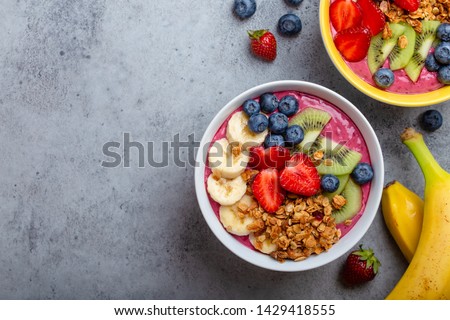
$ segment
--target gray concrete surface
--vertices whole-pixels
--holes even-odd
[[[343,95],[358,106],[376,130],[384,150],[387,180],[398,179],[419,193],[423,192],[423,178],[415,162],[399,141],[398,135],[406,125],[417,126],[417,117],[425,109],[411,109],[388,106],[366,97],[351,86],[334,68],[323,47],[318,26],[318,0],[306,0],[298,9],[288,8],[282,0],[259,0],[257,14],[247,21],[240,21],[231,14],[231,1],[65,0],[28,1],[0,0],[0,137],[0,299],[163,299],[181,298],[276,299],[382,299],[408,266],[386,229],[380,213],[362,242],[374,248],[383,264],[379,276],[367,286],[349,290],[339,283],[338,277],[344,258],[316,270],[292,274],[277,273],[257,268],[237,258],[217,240],[204,222],[195,197],[192,167],[178,168],[172,160],[167,168],[138,167],[138,155],[132,152],[130,168],[103,168],[101,162],[109,159],[102,154],[102,146],[109,141],[121,142],[123,133],[129,132],[133,141],[155,141],[157,158],[162,153],[161,141],[171,141],[176,133],[184,140],[193,133],[198,141],[216,112],[236,95],[252,86],[273,80],[288,79],[308,80],[328,87]],[[275,63],[266,63],[253,58],[248,49],[247,28],[275,28],[278,18],[289,10],[298,13],[304,26],[300,37],[284,38],[279,36],[279,55]],[[433,152],[444,167],[450,168],[447,149],[450,135],[450,127],[447,121],[439,131],[425,136]],[[446,119],[450,119],[450,108],[444,104],[436,106]]]

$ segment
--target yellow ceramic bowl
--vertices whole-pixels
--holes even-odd
[[[428,106],[440,103],[450,99],[450,86],[445,86],[437,90],[431,92],[419,94],[399,94],[387,92],[377,88],[367,83],[356,75],[348,66],[337,49],[334,44],[330,26],[329,13],[330,0],[321,0],[319,14],[321,34],[326,49],[332,61],[341,74],[356,88],[365,94],[375,99],[388,104],[406,107],[417,107]]]

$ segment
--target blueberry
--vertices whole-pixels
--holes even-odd
[[[268,125],[268,120],[266,116],[260,113],[252,115],[248,121],[248,125],[251,131],[255,132],[256,133],[260,133],[267,129]]]
[[[245,19],[250,17],[255,13],[256,9],[256,1],[254,0],[235,0],[234,3],[234,11],[237,16],[242,19]]]
[[[281,34],[288,36],[290,36],[298,34],[302,29],[302,24],[300,19],[297,15],[293,14],[289,13],[291,14],[286,14],[281,17],[278,22],[278,29]]]
[[[446,85],[450,84],[450,65],[446,65],[448,66],[441,66],[438,71],[437,79],[443,84],[447,84]]]
[[[438,62],[442,64],[446,65],[450,64],[450,42],[442,42],[435,48],[434,55],[435,57]]]
[[[374,80],[377,86],[383,89],[385,89],[389,87],[393,84],[394,80],[394,76],[393,71],[387,68],[381,68],[376,71],[373,77]]]
[[[281,134],[285,132],[288,126],[288,119],[286,115],[276,112],[278,113],[273,113],[269,118],[269,128],[273,133],[277,134]]]
[[[440,112],[436,110],[428,110],[423,113],[421,117],[421,126],[422,126],[424,130],[430,131],[432,132],[438,129],[442,126],[443,120],[442,116]]]
[[[249,117],[260,112],[260,106],[258,102],[254,100],[250,99],[248,100],[246,100],[243,104],[243,110]]]
[[[288,5],[297,6],[303,2],[303,0],[285,0],[285,1]]]
[[[287,128],[284,136],[285,136],[286,145],[293,146],[298,144],[302,142],[304,138],[304,132],[302,128],[300,126],[296,125],[292,125]]]
[[[280,112],[284,114],[289,117],[297,113],[299,106],[297,99],[293,96],[287,95],[280,100],[278,107],[279,112]]]
[[[351,174],[351,176],[356,183],[360,185],[364,184],[372,180],[374,173],[372,168],[370,164],[362,162],[357,164],[357,165],[354,169]]]
[[[330,174],[325,174],[321,179],[321,187],[323,191],[331,193],[336,191],[338,188],[340,184],[340,182],[338,178],[334,175]]]
[[[446,23],[441,23],[443,24],[440,24],[437,30],[437,37],[443,41],[450,41],[450,24]]]
[[[427,70],[431,72],[435,72],[438,71],[441,66],[437,60],[435,59],[434,54],[430,53],[427,57],[425,61],[425,66]]]
[[[269,114],[273,112],[278,107],[279,101],[273,93],[264,93],[260,98],[260,104],[262,112]]]
[[[268,134],[265,139],[264,141],[264,145],[266,149],[267,148],[275,146],[283,146],[284,148],[285,142],[283,136],[274,134]]]

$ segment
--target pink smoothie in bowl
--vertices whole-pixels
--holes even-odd
[[[325,111],[331,115],[331,120],[326,124],[321,133],[322,136],[328,137],[334,141],[339,143],[352,150],[359,152],[362,156],[360,162],[371,163],[369,151],[363,136],[358,128],[352,120],[344,112],[334,105],[327,101],[313,95],[291,90],[275,92],[274,94],[279,100],[288,95],[293,96],[298,101],[299,109],[296,115],[300,113],[307,108],[312,108]],[[370,194],[371,188],[371,183],[366,183],[361,186],[362,194],[362,201],[360,210],[351,220],[344,223],[340,223],[336,226],[340,231],[342,240],[361,218],[366,208],[366,204]],[[217,141],[227,137],[227,128],[230,118],[235,114],[242,111],[242,105],[232,112],[220,126],[214,135],[208,150],[210,150],[212,145]],[[257,251],[249,240],[249,236],[242,236],[232,235],[238,242],[251,249]],[[220,220],[219,212],[220,204],[213,200],[207,192],[210,205],[218,220]],[[204,172],[204,187],[207,188],[207,181],[212,173],[212,171],[207,160]],[[259,97],[253,97],[254,100],[259,101]]]
[[[356,62],[352,62],[348,61],[342,56],[345,63],[352,72],[366,83],[381,90],[391,93],[397,94],[412,95],[428,93],[435,91],[446,85],[438,81],[437,72],[429,72],[426,67],[423,67],[417,81],[412,81],[403,68],[398,70],[392,70],[395,79],[392,85],[384,89],[376,85],[372,74],[369,69],[367,54],[366,57],[360,61]],[[391,1],[374,1],[375,5],[379,7],[385,14],[385,21],[387,26],[392,23],[406,23],[405,16],[410,20],[412,24],[426,20],[437,20],[437,17],[431,16],[425,19],[418,14],[407,17],[409,12],[398,7]],[[403,19],[392,15],[393,10],[400,10],[403,14]],[[329,25],[333,39],[336,37],[337,32],[330,21]],[[389,56],[380,68],[390,69]],[[364,22],[364,15],[368,14],[362,9],[363,22],[356,28],[365,27]],[[441,41],[433,35],[434,46]],[[433,54],[434,49],[432,46],[427,53]],[[342,0],[329,0],[330,7],[334,2]],[[382,30],[378,35],[385,33]],[[356,6],[360,7],[356,0]],[[333,14],[330,9],[330,16]],[[416,32],[417,36],[420,33]]]

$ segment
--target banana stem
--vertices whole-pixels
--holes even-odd
[[[425,183],[430,183],[433,181],[441,180],[447,178],[448,174],[437,162],[425,143],[422,134],[419,133],[412,128],[406,128],[401,136],[402,141],[410,150],[413,154],[417,161],[422,171],[425,178]]]

